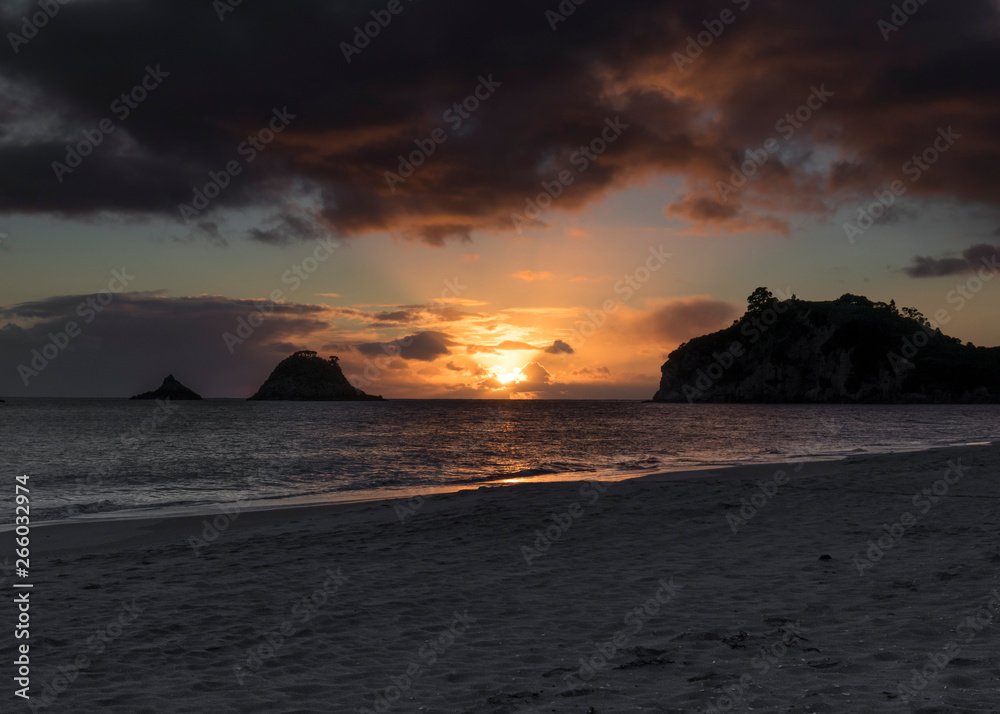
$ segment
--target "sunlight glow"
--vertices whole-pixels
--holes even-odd
[[[490,369],[490,374],[501,384],[508,385],[526,381],[527,378],[520,372],[520,368],[511,370],[497,366]]]

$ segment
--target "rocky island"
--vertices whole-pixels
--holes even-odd
[[[340,401],[355,401],[382,400],[381,396],[369,395],[349,383],[340,366],[338,357],[332,356],[328,359],[320,358],[315,351],[302,350],[295,353],[280,362],[250,400]]]
[[[848,294],[832,301],[812,302],[790,297],[778,300],[765,288],[759,288],[749,297],[747,313],[728,328],[688,341],[672,352],[661,369],[662,377],[654,402],[789,403],[1000,403],[1000,347],[982,348],[943,334],[939,325],[912,308],[897,309],[894,301],[887,304]],[[934,315],[942,325],[951,319],[943,309]]]
[[[172,400],[202,400],[201,396],[181,383],[170,373],[163,381],[161,385],[158,389],[133,396],[131,399],[136,400],[171,399]]]

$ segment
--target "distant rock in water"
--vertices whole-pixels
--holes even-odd
[[[144,399],[149,400],[158,399],[185,400],[201,400],[202,396],[177,381],[172,374],[166,377],[159,388],[155,391],[147,392],[131,397],[134,400]]]
[[[942,334],[937,325],[912,308],[897,309],[894,303],[875,303],[864,297],[847,294],[835,301],[815,302],[776,299],[763,287],[750,296],[747,314],[726,329],[688,341],[672,352],[663,366],[660,387],[653,402],[782,403],[1000,403],[1000,347],[986,348],[973,346]],[[935,317],[943,324],[950,320],[942,309]]]
[[[313,351],[299,351],[279,363],[264,383],[249,400],[341,401],[382,400],[381,396],[369,395],[351,385],[341,370],[338,358],[334,356],[326,360],[320,357]]]

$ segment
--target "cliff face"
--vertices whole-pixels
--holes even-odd
[[[133,399],[146,399],[150,400],[157,399],[186,400],[202,400],[201,396],[192,390],[182,384],[171,374],[164,379],[161,385],[157,390],[143,393],[130,398]]]
[[[335,356],[325,360],[312,351],[299,351],[279,363],[264,383],[250,399],[257,400],[336,401],[382,400],[382,397],[369,395],[351,385],[344,375]]]
[[[1000,348],[977,348],[942,334],[917,313],[912,317],[900,315],[893,304],[874,303],[862,297],[846,295],[833,302],[771,301],[750,310],[730,328],[694,339],[672,352],[663,366],[660,388],[652,400],[661,402],[852,403],[1000,403]]]

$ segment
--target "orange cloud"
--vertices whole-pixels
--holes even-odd
[[[694,337],[712,332],[727,326],[742,313],[742,309],[732,303],[716,300],[708,296],[692,296],[661,301],[653,301],[632,328],[649,340],[652,340],[660,344],[678,344]]]
[[[511,277],[529,282],[532,282],[536,280],[542,280],[551,279],[553,276],[552,272],[546,271],[537,272],[529,270],[523,270],[511,275]]]

